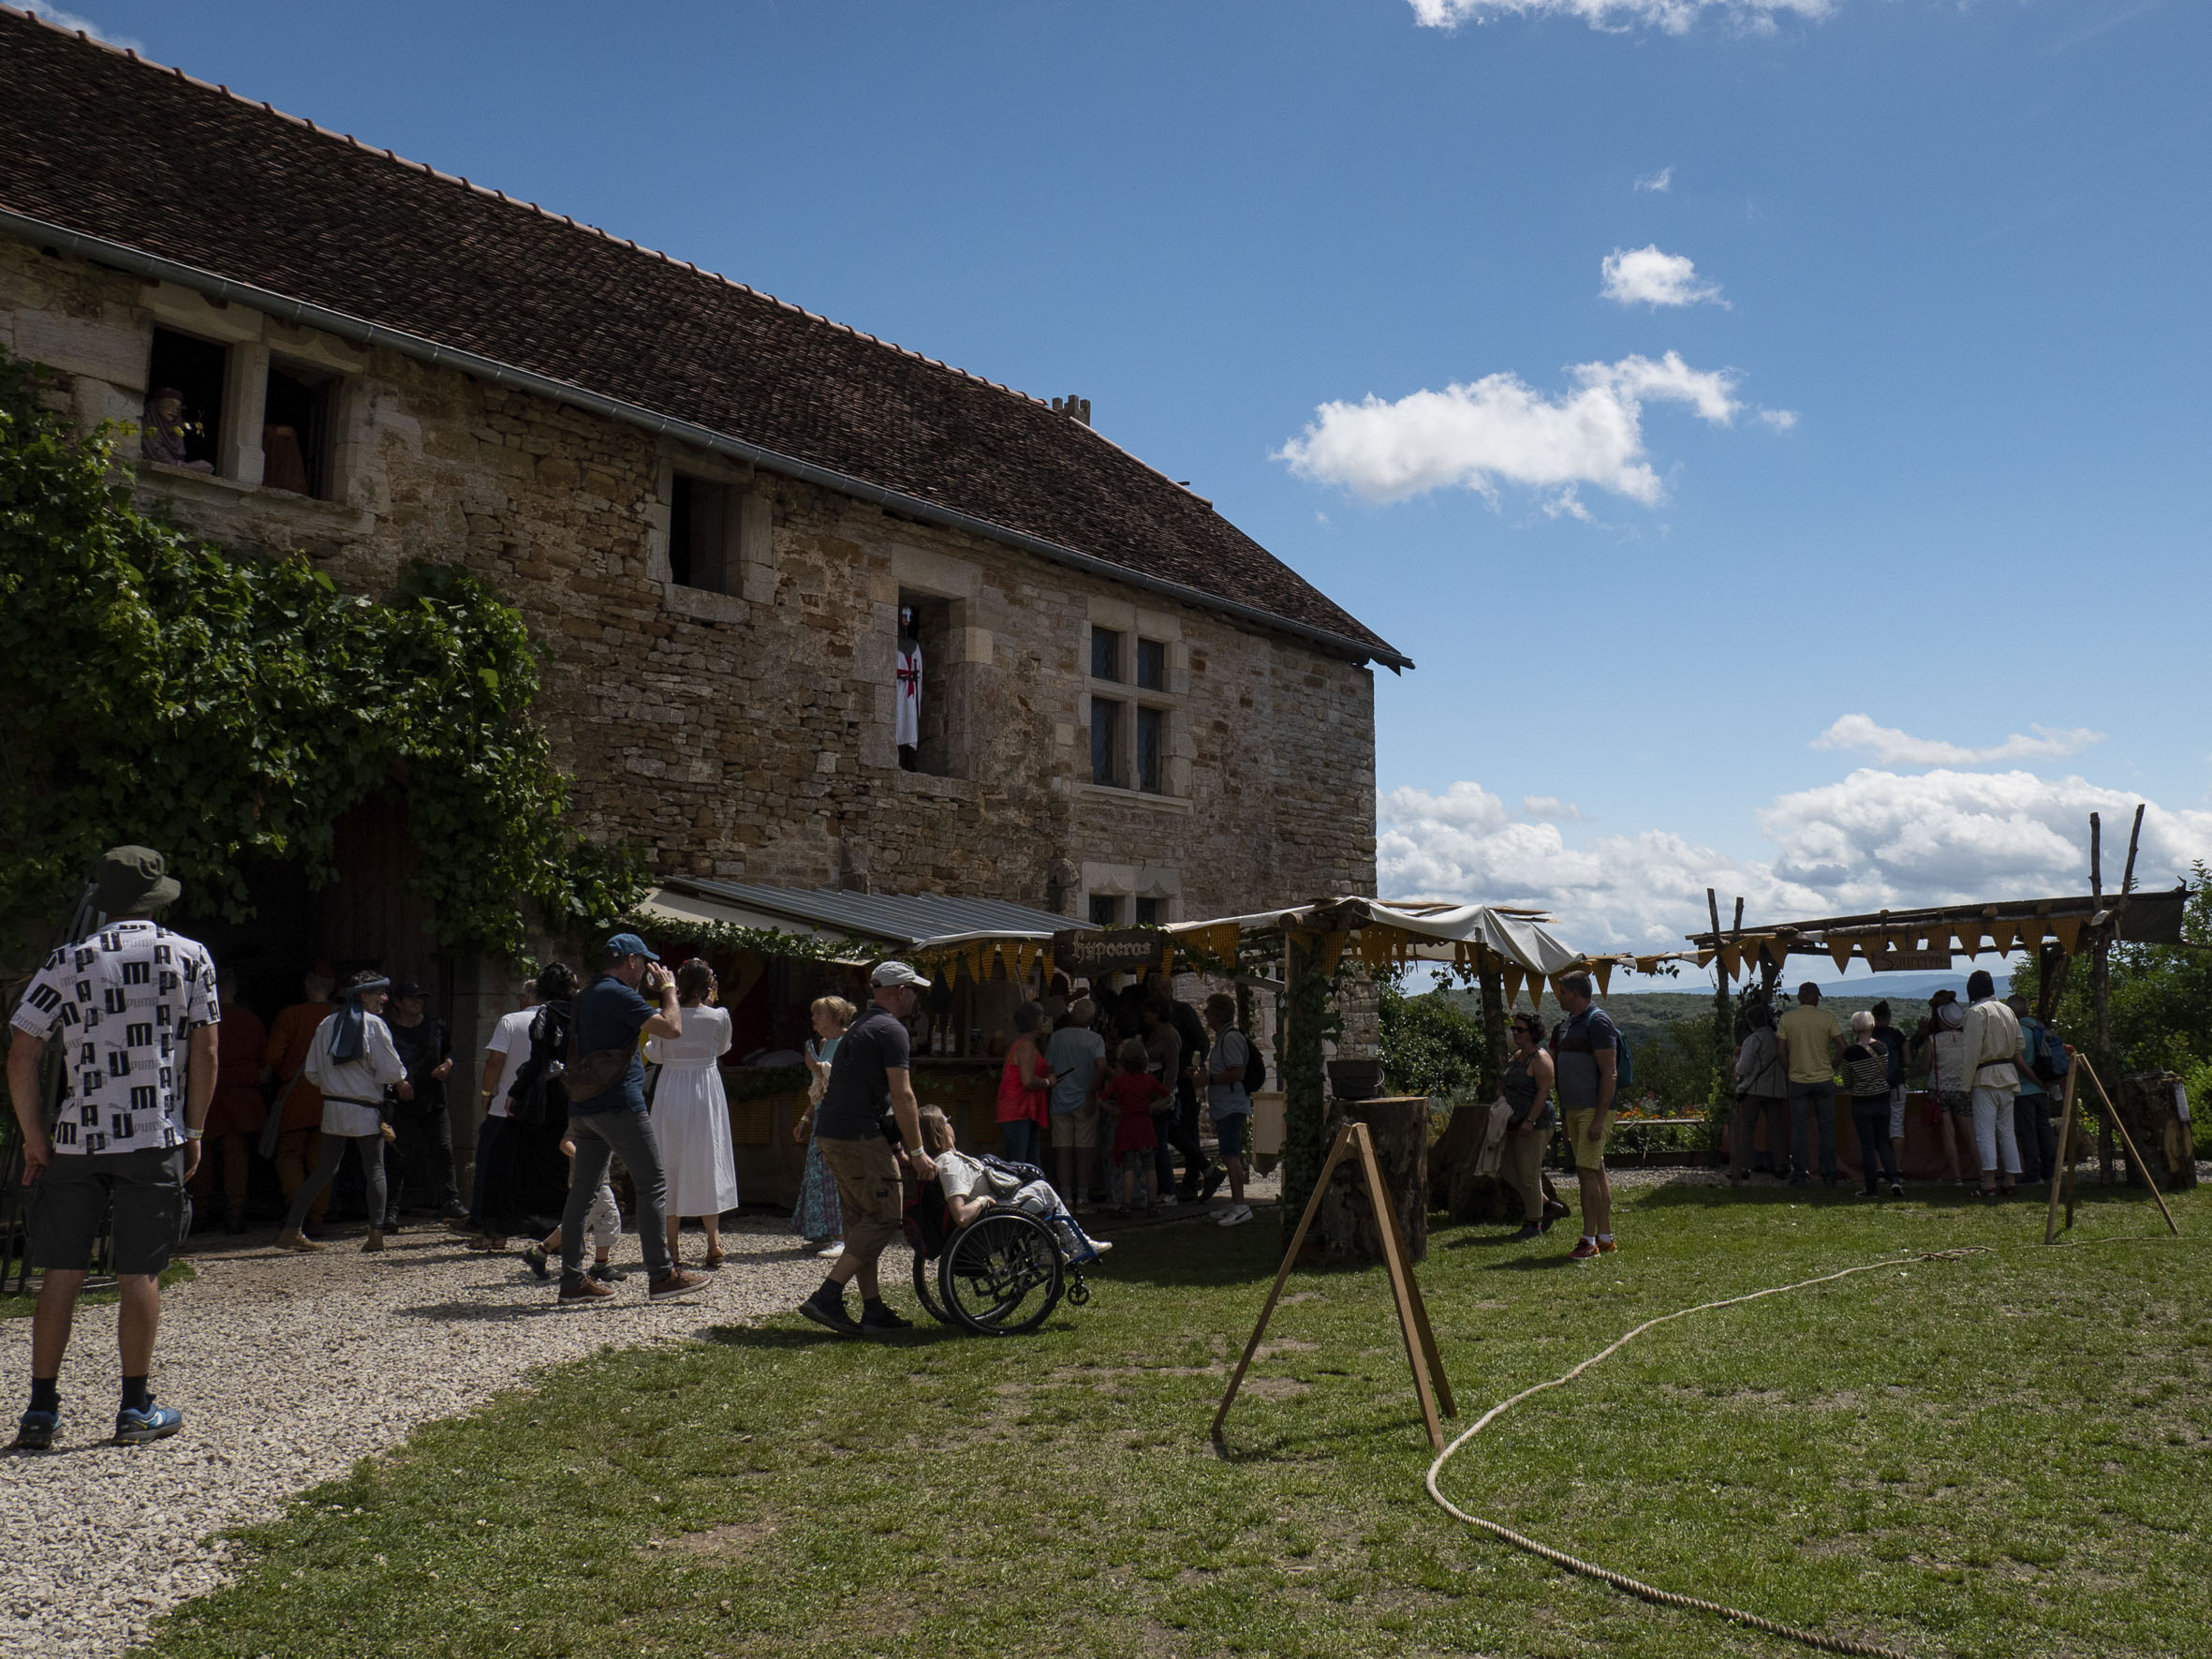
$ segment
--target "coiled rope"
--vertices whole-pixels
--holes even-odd
[[[1449,1514],[1566,1571],[1600,1581],[1616,1590],[1654,1604],[1703,1612],[1819,1650],[1873,1659],[1910,1659],[1895,1649],[1801,1629],[1717,1602],[1671,1592],[1556,1549],[1499,1523],[1461,1509],[1443,1495],[1438,1483],[1445,1463],[1509,1410],[1542,1392],[1563,1386],[1646,1332],[1675,1320],[1843,1280],[1854,1275],[1893,1269],[1907,1262],[1953,1261],[1991,1252],[1991,1246],[1967,1246],[1884,1259],[1803,1281],[1689,1307],[1648,1320],[1556,1378],[1526,1388],[1491,1408],[1439,1453],[1428,1471],[1425,1485],[1431,1498]]]

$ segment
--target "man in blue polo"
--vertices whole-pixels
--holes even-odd
[[[665,1171],[644,1097],[641,1037],[680,1037],[683,1020],[673,979],[641,938],[627,931],[608,939],[603,970],[576,999],[576,1072],[627,1052],[612,1081],[589,1097],[569,1102],[569,1133],[576,1149],[571,1167],[571,1184],[562,1225],[561,1304],[581,1304],[613,1296],[612,1287],[584,1275],[582,1259],[588,1215],[613,1154],[620,1154],[637,1190],[639,1236],[649,1276],[649,1297],[655,1301],[698,1290],[706,1283],[705,1275],[682,1271],[671,1259],[668,1245]]]

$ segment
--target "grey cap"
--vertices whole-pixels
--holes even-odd
[[[882,962],[872,971],[871,985],[877,987],[907,985],[927,988],[932,982],[908,964],[894,959]]]

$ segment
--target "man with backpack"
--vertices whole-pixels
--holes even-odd
[[[2032,1015],[2027,997],[2013,993],[2005,1002],[2017,1017],[2021,1031],[2020,1057],[2016,1066],[2018,1088],[2014,1107],[2015,1133],[2023,1181],[2033,1183],[2049,1180],[2056,1175],[2056,1137],[2052,1116],[2055,1100],[2042,1079],[2052,1040],[2048,1028]]]
[[[1611,1193],[1604,1155],[1608,1133],[1615,1114],[1624,1046],[1613,1020],[1593,1000],[1593,980],[1585,972],[1564,974],[1556,984],[1556,999],[1568,1017],[1554,1029],[1551,1045],[1556,1068],[1557,1094],[1580,1186],[1584,1219],[1581,1236],[1570,1255],[1573,1261],[1585,1261],[1617,1250],[1611,1227]]]

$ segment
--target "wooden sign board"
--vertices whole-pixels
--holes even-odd
[[[1893,950],[1867,957],[1870,967],[1876,971],[1948,971],[1952,966],[1952,954],[1948,951],[1902,951]]]
[[[1055,970],[1084,978],[1114,971],[1138,971],[1157,968],[1169,942],[1167,935],[1150,928],[1112,928],[1057,931],[1053,935],[1052,951]]]

